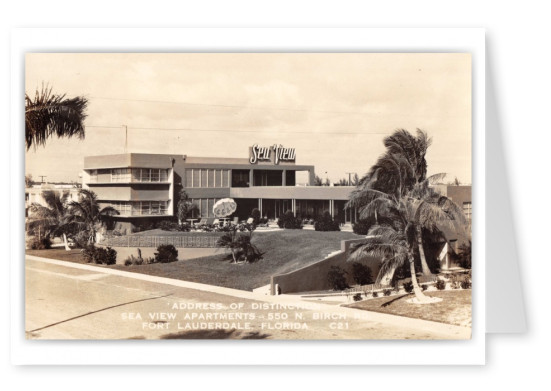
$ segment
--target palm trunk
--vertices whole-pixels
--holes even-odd
[[[428,276],[432,275],[432,273],[429,268],[426,259],[423,246],[422,237],[422,230],[420,226],[417,226],[416,230],[417,232],[417,239],[420,257],[423,275]]]
[[[418,283],[415,270],[414,259],[413,254],[410,253],[408,256],[410,267],[411,279],[413,286],[414,293],[419,302],[424,302],[428,301],[428,297],[423,294],[421,289]]]
[[[66,251],[70,251],[71,250],[69,246],[68,245],[67,237],[65,233],[63,233],[63,237],[65,249]]]

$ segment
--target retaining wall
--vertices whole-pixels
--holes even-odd
[[[341,240],[341,251],[320,261],[289,273],[271,276],[271,293],[275,294],[275,286],[278,285],[281,293],[285,294],[292,293],[326,290],[332,289],[327,280],[327,274],[332,266],[337,266],[347,271],[346,277],[349,285],[352,286],[356,284],[353,279],[352,268],[353,262],[347,260],[350,251],[350,246],[354,243],[361,242],[363,239]],[[371,270],[373,278],[375,279],[380,269],[380,258],[372,257],[367,257],[359,262],[368,266]]]

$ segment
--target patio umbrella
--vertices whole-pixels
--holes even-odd
[[[214,204],[213,209],[214,216],[219,218],[228,216],[235,212],[235,211],[237,207],[236,203],[233,199],[229,198],[225,198],[218,201]]]

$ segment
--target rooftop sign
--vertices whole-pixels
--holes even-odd
[[[261,147],[256,144],[250,148],[250,154],[249,163],[254,164],[264,161],[273,161],[276,165],[282,162],[295,162],[296,153],[294,148],[285,148],[281,145],[275,144],[270,147]]]

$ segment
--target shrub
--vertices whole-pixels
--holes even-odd
[[[174,246],[170,244],[166,245],[161,245],[157,247],[157,252],[153,254],[155,254],[155,260],[156,262],[165,263],[173,262],[177,261],[178,253],[178,252]]]
[[[428,288],[429,287],[425,284],[421,285],[420,286],[422,290],[422,291],[426,291]]]
[[[330,286],[335,290],[339,290],[341,291],[345,289],[349,288],[345,276],[347,272],[341,268],[337,266],[331,266],[327,276],[327,280]]]
[[[124,264],[125,266],[129,266],[133,264],[131,257],[134,257],[131,255],[132,256],[125,259]]]
[[[90,263],[95,261],[95,257],[96,247],[92,244],[86,244],[82,247],[84,248],[81,250],[81,255],[84,261]]]
[[[413,290],[413,283],[410,281],[407,282],[403,284],[404,289],[407,293],[411,293]]]
[[[472,250],[471,243],[469,240],[469,242],[460,246],[459,249],[460,250],[458,255],[459,261],[459,265],[463,268],[467,269],[471,269],[472,265]]]
[[[464,279],[460,284],[462,289],[471,289],[472,285],[471,281],[467,279]]]
[[[106,255],[105,259],[103,263],[109,265],[111,265],[116,264],[116,260],[117,254],[116,250],[115,250],[110,247],[105,248],[107,249],[103,249],[106,251]]]
[[[294,216],[292,211],[287,211],[286,213],[279,217],[278,221],[278,225],[280,228],[293,229],[302,229],[303,225],[302,226],[302,221],[301,219]]]
[[[353,296],[353,300],[356,301],[360,301],[362,300],[362,296],[361,293],[357,293]]]
[[[316,231],[340,231],[339,224],[339,223],[332,218],[329,212],[325,211],[322,215],[317,218],[314,224],[314,227]]]
[[[363,264],[355,261],[352,265],[352,275],[355,282],[360,285],[365,285],[373,283],[372,273],[370,268]]]
[[[156,224],[156,228],[166,231],[179,231],[180,227],[178,223],[174,221],[164,220],[162,220]]]
[[[29,239],[28,246],[29,248],[35,250],[50,249],[52,243],[50,239],[46,237],[45,237],[41,239],[35,237],[30,240]]]
[[[440,279],[436,281],[435,286],[438,290],[444,290],[446,286],[446,282],[444,280],[440,280]]]
[[[372,292],[372,297],[377,298],[378,296],[378,292],[374,292],[376,291]]]
[[[253,223],[255,226],[259,224],[260,222],[261,214],[259,209],[258,208],[254,208],[251,212],[251,216],[249,217],[253,218]]]
[[[390,296],[390,295],[392,291],[391,289],[386,289],[383,291],[383,295],[386,296]]]
[[[89,263],[93,262],[97,264],[101,264],[110,265],[116,264],[116,259],[117,251],[109,247],[105,248],[101,247],[97,247],[93,244],[85,246],[82,251],[82,256],[85,261]]]

